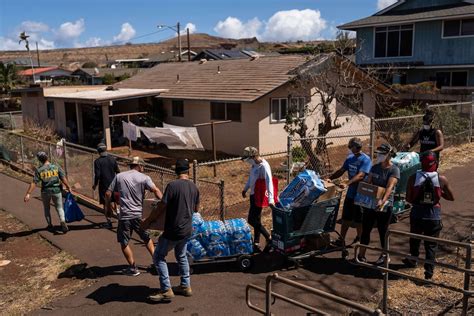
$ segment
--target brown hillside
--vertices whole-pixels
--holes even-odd
[[[108,61],[124,58],[143,58],[156,56],[160,54],[164,51],[177,50],[178,44],[177,38],[173,38],[159,43],[131,44],[96,47],[44,50],[40,51],[40,58],[42,62],[67,67],[75,63],[81,65],[85,62],[92,61],[100,64],[104,64]],[[191,50],[197,51],[208,48],[220,48],[227,45],[229,47],[258,49],[260,45],[256,38],[244,39],[229,39],[217,37],[206,34],[197,33],[190,35]],[[28,58],[27,51],[0,51],[0,60],[8,60],[20,58]],[[183,50],[187,48],[186,36],[182,36],[182,42]]]

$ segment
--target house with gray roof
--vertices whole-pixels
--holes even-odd
[[[452,0],[401,0],[371,16],[350,22],[337,28],[357,32],[357,42],[356,63],[362,67],[374,67],[385,77],[388,83],[413,84],[429,81],[435,82],[438,88],[456,89],[460,87],[464,89],[474,86],[474,1]]]

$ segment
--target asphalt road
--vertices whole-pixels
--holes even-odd
[[[334,253],[304,261],[303,267],[296,269],[286,269],[283,258],[277,255],[260,255],[255,258],[255,267],[248,273],[240,272],[234,263],[212,264],[195,268],[191,280],[194,294],[191,298],[177,297],[170,303],[162,304],[154,304],[147,301],[146,296],[159,287],[158,279],[144,270],[139,277],[128,277],[120,274],[120,270],[125,267],[125,260],[116,241],[115,230],[106,230],[98,226],[103,220],[103,216],[95,211],[82,207],[87,218],[81,222],[70,225],[71,230],[67,235],[53,234],[43,230],[46,225],[42,212],[41,202],[38,198],[39,192],[35,192],[29,204],[23,203],[23,195],[27,187],[25,183],[0,173],[0,207],[11,213],[31,228],[31,233],[38,232],[55,245],[80,259],[87,267],[77,267],[77,272],[71,271],[71,276],[82,278],[91,278],[97,280],[93,285],[65,298],[53,302],[45,308],[36,311],[32,314],[65,315],[104,314],[113,315],[144,315],[161,313],[167,315],[257,315],[246,306],[245,297],[245,286],[250,283],[264,287],[266,276],[274,272],[291,279],[340,296],[363,303],[382,287],[381,276],[376,272],[355,266],[342,259],[340,253]],[[445,174],[451,181],[457,200],[451,203],[445,202],[443,210],[444,218],[444,235],[452,239],[462,239],[471,234],[471,225],[474,221],[472,209],[474,202],[474,169],[467,165],[449,171]],[[346,308],[281,284],[276,284],[274,291],[285,294],[333,314],[341,314],[349,312]],[[137,263],[145,268],[153,261],[142,245],[136,241],[132,244]],[[277,300],[274,312],[278,315],[305,315],[303,311]],[[172,256],[169,257],[173,284],[178,285],[177,269]],[[408,240],[394,240],[393,247],[407,251]],[[263,295],[255,294],[251,297],[259,306],[264,307]],[[408,219],[391,227],[408,231]],[[375,228],[372,237],[372,245],[377,245],[378,240]],[[394,267],[400,267],[399,261],[391,260]],[[348,240],[355,238],[352,229]],[[55,213],[52,218],[57,222],[57,217]],[[370,259],[377,258],[375,253]]]

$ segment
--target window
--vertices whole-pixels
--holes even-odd
[[[462,20],[452,20],[444,21],[443,24],[443,37],[451,37],[470,36],[474,36],[474,19],[464,19]]]
[[[287,110],[288,99],[286,98],[273,98],[275,99],[271,99],[271,121],[274,122],[282,122],[286,120]]]
[[[413,44],[413,24],[409,25],[404,25],[384,27],[379,27],[375,28],[374,58],[393,57],[407,57],[412,56]]]
[[[229,120],[239,122],[241,121],[241,103],[211,102],[211,120]]]
[[[304,97],[292,97],[290,100],[290,112],[297,118],[303,118],[305,115],[305,110],[306,98]]]
[[[468,72],[466,71],[456,71],[454,72],[440,72],[436,73],[436,84],[438,88],[440,88],[444,86],[453,87],[462,87],[467,86],[468,82]]]
[[[54,101],[48,101],[46,102],[47,110],[47,115],[48,119],[55,119],[55,112]]]
[[[172,116],[177,117],[184,117],[184,101],[180,100],[172,100]]]

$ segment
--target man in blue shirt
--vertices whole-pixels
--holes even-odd
[[[357,190],[359,182],[363,180],[370,171],[371,167],[371,161],[370,157],[361,151],[362,147],[362,141],[358,138],[353,138],[349,141],[348,146],[350,153],[346,159],[342,167],[331,175],[328,179],[333,180],[339,178],[347,171],[349,180],[346,185],[342,184],[339,186],[343,188],[348,187],[344,203],[343,209],[341,231],[341,239],[337,242],[342,245],[345,240],[347,232],[352,223],[354,224],[357,230],[357,236],[353,243],[359,242],[362,231],[362,211],[360,207],[354,204],[354,200]]]

